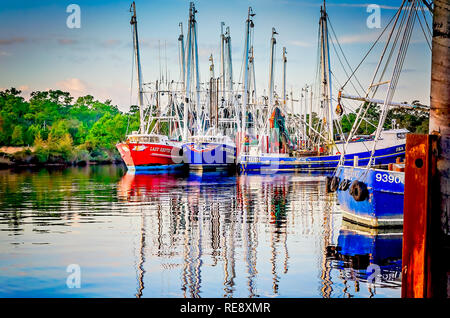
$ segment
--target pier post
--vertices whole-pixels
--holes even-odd
[[[404,220],[402,277],[402,297],[450,298],[450,88],[450,2],[446,0],[435,0],[433,11],[433,29],[431,75],[431,101],[429,131],[430,135],[411,135],[407,136],[405,175]]]
[[[437,144],[437,136],[430,135],[408,134],[406,144],[404,204],[403,237],[402,268],[402,297],[411,298],[422,298],[431,297],[431,292],[435,277],[431,270],[439,257],[439,251],[436,229],[438,225],[439,215],[438,211],[432,209],[432,203],[437,194],[432,188],[436,181],[436,155],[433,151]]]
[[[433,10],[433,29],[432,52],[431,79],[431,101],[429,133],[438,136],[435,149],[436,155],[435,170],[436,168],[436,178],[432,187],[435,193],[435,197],[430,208],[430,213],[436,213],[435,217],[437,225],[436,228],[437,252],[442,259],[433,260],[437,267],[432,269],[437,284],[433,284],[433,290],[429,291],[432,297],[450,297],[450,0],[435,0]]]

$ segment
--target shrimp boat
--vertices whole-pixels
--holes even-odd
[[[313,110],[313,90],[310,86],[311,97],[308,115],[306,101],[308,89],[302,90],[302,99],[305,91],[305,104],[300,115],[293,112],[293,105],[289,111],[286,106],[285,82],[283,90],[283,103],[273,102],[273,75],[270,71],[269,102],[269,109],[267,114],[271,114],[270,120],[262,120],[271,124],[264,124],[257,143],[249,146],[238,154],[239,170],[245,172],[305,171],[318,170],[334,170],[341,161],[345,166],[366,165],[371,159],[378,165],[387,165],[405,157],[405,134],[409,131],[402,129],[382,130],[380,135],[359,136],[353,135],[351,139],[346,140],[339,122],[335,117],[332,104],[331,76],[327,22],[328,18],[324,4],[321,8],[320,27],[320,40],[319,44],[320,52],[320,102],[318,109],[322,112],[316,126],[312,125]],[[343,111],[340,100],[350,95],[339,92],[338,101],[335,112],[340,117]],[[271,52],[273,53],[275,44],[274,36],[276,32],[272,31]],[[364,103],[371,105],[378,101],[365,98]],[[411,108],[417,106],[401,103],[400,107]],[[376,142],[378,147],[371,157],[371,150]],[[271,55],[270,69],[273,70],[273,54]],[[285,70],[286,61],[284,49],[283,56]],[[293,137],[299,131],[301,135]],[[291,104],[293,102],[291,92]]]
[[[181,143],[176,141],[170,140],[168,136],[160,134],[149,133],[150,123],[154,123],[152,130],[156,129],[157,125],[154,121],[159,119],[150,117],[146,123],[144,112],[142,79],[139,50],[136,13],[135,3],[133,2],[130,9],[132,15],[130,23],[133,28],[133,34],[134,54],[137,71],[137,77],[139,101],[139,106],[140,124],[139,131],[135,131],[128,135],[125,142],[118,143],[116,146],[129,171],[142,170],[169,169],[179,168],[183,166]]]
[[[235,122],[232,115],[233,104],[229,102],[230,98],[225,99],[225,84],[231,92],[232,90],[231,55],[231,40],[228,27],[227,34],[221,33],[221,77],[216,79],[214,75],[214,62],[211,54],[209,89],[207,91],[207,103],[201,105],[197,37],[197,22],[195,16],[197,11],[191,1],[189,13],[188,34],[186,46],[185,58],[180,61],[180,66],[186,61],[186,67],[181,70],[185,83],[184,123],[183,142],[182,148],[184,161],[191,169],[200,170],[213,170],[228,169],[235,166],[236,146],[232,138]],[[180,49],[180,56],[184,56],[184,44],[181,37]],[[190,94],[191,84],[195,84],[196,94]],[[194,76],[195,80],[191,79],[191,69],[194,70]],[[222,84],[222,90],[218,89]],[[224,70],[228,70],[226,75]],[[227,55],[227,61],[224,60]]]
[[[229,169],[235,165],[236,151],[236,147],[234,142],[230,137],[222,135],[215,135],[213,136],[194,136],[190,138],[190,142],[184,143],[182,147],[185,160],[186,163],[188,163],[190,168],[195,169],[206,170]]]
[[[277,171],[295,171],[334,170],[339,164],[344,145],[341,143],[336,143],[335,155],[319,155],[313,156],[309,155],[301,156],[291,156],[287,153],[264,153],[257,155],[247,154],[241,156],[240,167],[240,172],[249,172],[256,171],[260,172]],[[376,150],[373,159],[376,164],[381,166],[395,163],[400,159],[404,159],[405,155],[405,135],[408,131],[403,129],[384,130],[379,140],[386,146]],[[344,156],[343,162],[345,166],[366,165],[369,161],[371,153],[369,150],[374,141],[369,138],[349,143],[347,152]]]
[[[404,164],[399,163],[388,165],[388,168],[375,166],[375,156],[378,146],[376,141],[372,147],[367,164],[363,167],[349,167],[344,165],[345,155],[341,155],[341,160],[333,177],[327,179],[327,186],[330,191],[336,191],[339,204],[343,213],[343,219],[359,225],[371,228],[394,227],[403,225],[404,179],[405,179]],[[388,82],[389,86],[383,105],[377,129],[375,133],[375,142],[382,133],[382,128],[386,119],[389,109],[400,105],[392,101],[412,33],[407,30],[412,30],[416,16],[416,10],[421,10],[418,1],[409,2],[406,8],[404,0],[395,16],[395,20],[390,33],[402,41],[397,53],[394,46],[388,50],[390,40],[386,42],[384,51],[398,57],[393,68],[393,72]],[[360,122],[357,118],[350,132],[356,131]],[[383,68],[378,66],[373,77],[378,77],[378,71]],[[429,111],[429,107],[421,105],[420,110]],[[364,112],[363,106],[360,113]],[[384,59],[381,58],[379,64]],[[344,146],[344,154],[346,150]]]
[[[149,134],[140,134],[136,132],[136,133],[128,135],[125,142],[117,144],[116,146],[129,171],[138,170],[173,169],[183,167],[183,156],[181,155],[182,151],[180,142],[172,141],[165,135]]]

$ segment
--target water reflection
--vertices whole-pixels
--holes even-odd
[[[276,296],[280,294],[280,281],[289,273],[290,261],[288,238],[293,234],[292,240],[296,241],[295,233],[306,236],[320,237],[323,241],[319,243],[323,256],[332,238],[333,216],[332,209],[334,200],[323,192],[323,179],[302,175],[250,175],[237,176],[222,172],[209,172],[207,173],[182,175],[148,174],[125,174],[119,183],[118,191],[120,199],[130,202],[152,202],[156,204],[156,217],[152,219],[155,223],[156,231],[145,231],[146,226],[142,227],[141,237],[157,243],[150,249],[153,256],[160,257],[164,256],[173,263],[161,266],[166,270],[182,267],[180,280],[183,297],[200,297],[204,288],[213,282],[203,279],[203,270],[210,272],[212,267],[222,267],[222,297],[236,297],[237,284],[245,280],[246,290],[245,297]],[[321,296],[329,297],[331,289],[329,274],[330,267],[325,256],[321,258]],[[258,279],[265,282],[270,273],[270,290],[265,290],[263,296],[258,291]],[[138,288],[142,293],[143,275],[138,276]],[[142,242],[140,252],[145,253],[146,242]],[[259,275],[258,260],[262,266],[263,276]],[[146,255],[139,255],[139,260],[144,260]],[[141,262],[139,265],[140,273],[143,273]],[[243,272],[243,276],[238,277],[238,271]],[[213,280],[218,279],[216,270]],[[257,253],[262,253],[260,261]],[[297,257],[302,255],[296,250]],[[238,293],[242,296],[242,288]]]
[[[353,297],[355,293],[359,292],[361,282],[367,283],[370,279],[367,289],[370,297],[374,297],[377,292],[377,288],[388,288],[401,289],[401,283],[400,279],[401,273],[402,239],[401,230],[395,229],[378,230],[362,227],[343,221],[338,240],[337,245],[331,245],[327,247],[327,257],[330,261],[333,267],[339,271],[339,277],[344,285],[343,292],[346,297]],[[378,273],[371,269],[373,265],[381,271]],[[352,281],[355,289],[352,291],[349,285]]]
[[[235,175],[223,172],[164,174],[129,174],[121,167],[104,166],[57,170],[19,171],[0,171],[0,294],[4,297],[69,297],[73,296],[94,297],[342,297],[399,296],[397,285],[384,282],[383,287],[370,294],[364,268],[367,259],[353,260],[351,248],[363,241],[376,249],[360,251],[358,255],[371,255],[370,261],[384,267],[387,263],[374,258],[393,244],[380,245],[384,238],[374,239],[372,235],[346,228],[336,207],[334,195],[325,193],[324,176],[297,174],[257,175]],[[79,264],[82,270],[82,289],[68,289],[65,285],[67,274],[64,269],[71,263]],[[363,287],[351,293],[348,285],[352,280]],[[347,277],[349,271],[356,276]]]

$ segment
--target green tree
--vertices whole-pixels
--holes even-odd
[[[23,141],[23,136],[22,127],[18,125],[16,127],[15,125],[11,138],[12,139],[11,141],[12,145],[17,146],[22,146],[24,142]]]

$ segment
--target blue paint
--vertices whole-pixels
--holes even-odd
[[[362,201],[357,201],[350,195],[349,191],[350,187],[344,191],[337,189],[338,202],[344,211],[360,217],[376,219],[393,220],[397,219],[402,221],[403,217],[404,181],[404,173],[386,170],[357,168],[349,167],[339,167],[336,172],[336,175],[341,181],[345,179],[351,181],[358,180],[366,184],[369,193],[368,198]]]
[[[226,144],[222,143],[218,143],[206,142],[198,143],[190,142],[192,143],[187,143],[182,146],[183,152],[184,162],[190,166],[207,167],[226,167],[231,166],[235,164],[236,151],[236,147]]]
[[[370,274],[366,270],[369,264],[374,264],[379,265],[383,275],[383,271],[390,271],[390,275],[394,275],[395,278],[399,278],[401,271],[402,243],[402,237],[401,233],[390,233],[376,234],[366,233],[359,231],[358,232],[347,229],[340,229],[336,250],[338,255],[334,255],[338,260],[337,264],[339,268],[344,268],[352,266],[359,265],[361,271],[361,278],[367,278]],[[349,264],[350,261],[354,264]]]
[[[305,157],[274,157],[266,156],[262,157],[248,156],[242,156],[239,166],[241,172],[260,170],[331,170],[337,167],[341,156],[339,155]],[[384,164],[395,163],[397,158],[405,158],[405,145],[395,146],[376,150],[374,155],[375,159],[375,164]],[[364,152],[348,154],[344,156],[346,166],[353,166],[354,162],[354,157],[358,156],[358,165],[361,166],[367,165],[370,157],[370,151],[366,151]]]

